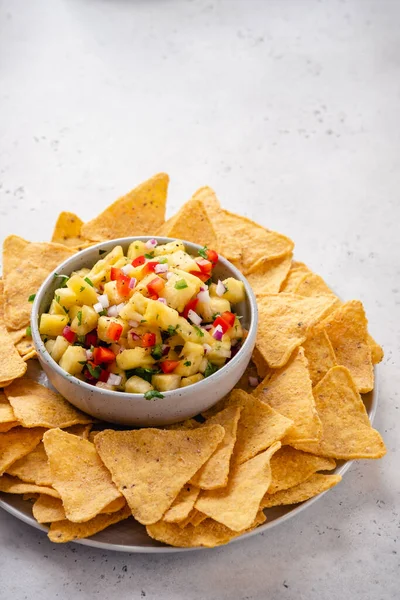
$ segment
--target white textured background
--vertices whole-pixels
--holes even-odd
[[[373,333],[385,347],[385,359],[381,369],[380,409],[375,423],[385,438],[389,452],[383,461],[355,463],[341,484],[303,514],[267,534],[221,549],[169,556],[120,555],[76,546],[51,546],[46,537],[0,511],[0,596],[1,600],[91,598],[216,600],[383,600],[399,598],[399,507],[400,501],[399,448],[400,186],[400,5],[399,1],[225,0],[0,0],[0,238],[12,232],[34,240],[49,239],[56,216],[62,210],[73,210],[86,220],[115,198],[157,171],[166,170],[171,176],[169,215],[201,185],[213,185],[224,205],[295,238],[297,257],[325,276],[334,289],[345,298],[359,297],[364,301]]]

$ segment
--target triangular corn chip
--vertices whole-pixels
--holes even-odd
[[[271,482],[271,472],[270,461],[272,456],[281,446],[280,442],[276,442],[267,450],[243,464],[233,466],[227,487],[222,489],[210,491],[202,491],[195,505],[196,509],[236,532],[249,528],[256,517],[261,501]]]
[[[58,217],[53,233],[51,241],[57,243],[70,247],[78,246],[86,241],[81,237],[81,229],[83,222],[78,216],[70,212],[61,212]]]
[[[49,462],[53,486],[59,493],[62,499],[67,519],[74,522],[82,522],[89,521],[102,511],[104,507],[121,495],[113,483],[110,475],[100,459],[93,444],[79,437],[65,432],[60,429],[51,429],[44,434],[43,441],[45,449]]]
[[[62,500],[45,494],[41,494],[34,504],[32,511],[34,518],[40,523],[51,523],[64,520],[66,519],[65,511],[63,505]],[[99,514],[111,514],[120,511],[125,505],[125,499],[121,497],[114,500],[106,506],[104,508]]]
[[[4,317],[5,306],[4,287],[2,279],[0,282],[0,388],[6,385],[14,379],[20,377],[26,372],[27,366],[21,358],[19,353],[14,346],[14,340],[6,328]],[[0,424],[1,422],[1,405],[0,407]]]
[[[302,344],[306,358],[307,358],[309,371],[313,386],[317,384],[333,366],[337,365],[335,354],[330,341],[325,330],[316,327],[310,331],[307,338]]]
[[[314,474],[307,480],[289,489],[280,491],[275,494],[266,494],[261,503],[262,509],[277,506],[294,504],[305,501],[333,487],[342,480],[342,476],[334,474],[330,475],[318,474]]]
[[[41,441],[31,452],[14,463],[7,469],[7,473],[25,482],[33,483],[40,486],[52,486],[52,479],[47,457],[43,444]]]
[[[334,296],[338,302],[337,296],[334,293],[320,276],[315,273],[311,272],[301,279],[294,291],[295,294],[307,297],[325,295]]]
[[[286,279],[282,283],[280,291],[286,293],[295,293],[295,291],[300,282],[308,275],[312,273],[308,267],[304,263],[300,263],[296,261],[292,261],[291,267],[287,274]]]
[[[9,431],[0,434],[0,476],[15,462],[33,450],[38,445],[42,438],[45,431],[43,428],[25,429],[21,427],[15,427]]]
[[[299,440],[303,441],[318,441],[322,433],[322,426],[316,410],[312,389],[312,383],[309,375],[307,359],[305,358],[303,348],[299,348],[286,366],[270,375],[255,389],[254,395],[287,418],[292,420],[293,424],[284,438],[283,443],[291,444]]]
[[[0,491],[5,493],[20,494],[32,493],[45,494],[58,498],[60,497],[57,491],[53,488],[49,486],[39,486],[35,484],[24,482],[17,478],[5,474],[0,477]]]
[[[59,394],[57,394],[48,388],[39,384],[28,377],[16,380],[6,388],[5,393],[9,401],[12,406],[16,417],[24,427],[34,427],[41,426],[50,428],[53,427],[67,427],[76,424],[85,424],[93,422],[93,418],[86,415],[71,405]]]
[[[16,421],[16,418],[12,407],[4,393],[4,392],[0,391],[0,424],[4,424],[9,423]]]
[[[164,522],[176,523],[181,522],[186,519],[192,510],[200,492],[199,488],[190,484],[185,484],[174,501],[171,506],[166,512],[163,517]]]
[[[114,482],[125,497],[135,518],[143,524],[150,524],[159,521],[177,496],[182,488],[214,452],[224,436],[224,429],[219,425],[211,425],[192,430],[170,430],[146,429],[127,431],[117,431],[107,430],[100,433],[95,437],[95,444],[101,458],[111,473]]]
[[[89,521],[82,523],[77,523],[66,520],[51,524],[48,536],[51,541],[57,543],[64,543],[80,539],[89,537],[99,532],[112,525],[130,517],[131,513],[129,507],[125,506],[124,508],[117,512],[109,514],[100,514]]]
[[[282,258],[279,258],[258,263],[258,265],[247,275],[247,279],[253,290],[256,294],[265,293],[279,293],[281,286],[287,275],[292,261],[292,255],[288,254]]]
[[[167,193],[169,178],[166,174],[160,173],[141,184],[130,192],[117,200],[96,217],[82,226],[81,233],[84,238],[94,241],[102,241],[112,239],[142,235],[154,235],[156,231],[164,222]]]
[[[335,299],[325,296],[307,298],[291,294],[262,294],[257,297],[259,314],[259,325],[256,346],[270,367],[277,368],[284,366],[292,353],[307,337],[307,331],[325,315],[334,303]]]
[[[346,460],[365,458],[381,458],[386,452],[385,445],[380,435],[371,425],[366,410],[350,373],[345,367],[338,366],[331,369],[323,379],[314,387],[314,394],[316,405],[323,429],[323,434],[319,442],[309,443],[298,443],[294,444],[296,448],[318,455]]]
[[[371,356],[372,362],[373,364],[377,364],[381,362],[383,360],[384,354],[383,348],[375,341],[369,333],[367,335],[367,341],[371,351]]]
[[[303,452],[289,446],[283,446],[279,451],[275,453],[271,460],[272,479],[267,494],[274,494],[279,491],[294,487],[306,480],[318,471],[333,470],[336,466],[336,462],[332,459],[317,456]]]

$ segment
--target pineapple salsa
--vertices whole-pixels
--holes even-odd
[[[98,387],[130,393],[144,394],[145,398],[163,397],[162,392],[193,384],[216,372],[237,352],[246,333],[240,324],[240,318],[231,307],[245,298],[244,284],[234,278],[213,282],[213,269],[218,261],[218,254],[204,246],[195,257],[186,252],[183,242],[179,240],[162,245],[152,239],[146,242],[137,241],[131,242],[126,257],[121,246],[116,246],[107,255],[100,249],[100,258],[91,270],[85,269],[72,273],[70,277],[58,275],[60,286],[55,292],[48,312],[41,315],[39,330],[47,350],[60,367],[70,374]]]

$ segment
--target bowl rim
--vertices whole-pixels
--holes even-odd
[[[103,249],[107,246],[105,254],[111,251],[116,245],[129,244],[136,240],[143,241],[154,239],[163,244],[177,240],[201,250],[204,246],[185,240],[154,235],[156,236],[133,236],[103,241],[88,247],[74,254],[58,265],[46,278],[36,293],[32,308],[30,322],[32,338],[36,351],[51,369],[57,372],[66,381],[93,393],[94,392],[104,397],[123,398],[140,401],[149,402],[144,398],[144,394],[123,392],[116,390],[109,390],[94,386],[66,372],[51,356],[47,350],[39,332],[39,307],[48,287],[54,280],[56,274],[65,274],[69,276],[73,269],[70,264],[80,258],[84,258],[85,253],[89,254],[95,250]],[[236,355],[216,372],[200,381],[185,387],[163,392],[161,398],[153,398],[151,402],[163,401],[165,397],[172,397],[178,393],[182,394],[186,390],[198,390],[200,386],[204,387],[213,383],[218,384],[218,380],[226,374],[225,368],[234,369],[246,349],[255,342],[258,324],[258,311],[256,297],[246,277],[227,259],[219,253],[219,261],[231,271],[231,275],[243,282],[249,306],[249,324],[247,336]]]

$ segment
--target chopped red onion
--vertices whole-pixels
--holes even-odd
[[[217,341],[221,341],[223,335],[223,331],[221,326],[219,325],[217,325],[213,334],[212,334],[215,340],[216,339]]]
[[[98,302],[102,305],[103,309],[105,309],[109,307],[109,300],[107,295],[105,294],[98,296]]]
[[[202,318],[196,312],[191,309],[188,312],[188,319],[193,323],[198,326],[201,324],[202,320]]]
[[[218,283],[216,289],[216,293],[218,296],[222,296],[226,291],[226,287],[225,286],[221,280],[218,280]]]
[[[220,355],[225,358],[231,358],[231,351],[226,349],[221,349],[220,351]]]
[[[134,332],[132,330],[130,333],[132,337],[132,339],[136,341],[140,339],[140,336]]]
[[[210,331],[213,327],[213,325],[211,324],[206,324],[205,326],[204,324],[204,329],[208,331]]]
[[[259,381],[257,377],[249,376],[249,385],[252,387],[257,387],[259,383]]]
[[[170,349],[170,346],[165,344],[163,344],[162,347],[162,352],[163,356],[167,355]]]
[[[111,386],[116,386],[120,385],[121,381],[122,381],[122,377],[111,372],[107,380],[107,384]]]
[[[168,271],[168,264],[163,264],[163,263],[161,264],[157,264],[155,267],[154,271],[156,274],[165,273]]]
[[[101,303],[100,302],[93,304],[93,309],[98,313],[102,312],[104,309]]]
[[[116,305],[112,305],[114,306],[110,306],[107,311],[107,315],[110,317],[117,317],[118,315],[118,309]]]
[[[150,249],[154,249],[157,245],[158,244],[157,240],[153,239],[149,239],[145,244],[146,248]]]
[[[208,354],[210,351],[211,353],[212,347],[208,344],[203,344],[203,349],[204,347],[205,354]]]
[[[107,383],[99,381],[94,385],[99,388],[108,390],[113,391],[113,387]]]
[[[134,268],[132,264],[127,264],[121,268],[121,270],[124,274],[129,276],[134,270]]]
[[[204,290],[201,290],[197,295],[197,297],[200,302],[209,303],[210,301],[210,297],[208,289]]]
[[[123,302],[121,303],[116,306],[117,312],[117,317],[121,311],[126,305],[127,304]]]
[[[168,280],[174,275],[172,272],[167,272],[166,276]]]
[[[129,284],[129,286],[127,286],[131,289],[134,289],[137,283],[137,279],[135,278],[131,278]]]
[[[128,323],[130,327],[137,328],[139,326],[139,322],[134,320],[129,320]]]
[[[165,298],[163,298],[161,297],[157,299],[160,303],[167,305],[167,302]]]
[[[90,350],[88,349],[85,351],[87,360],[92,360],[93,358],[93,352]]]

